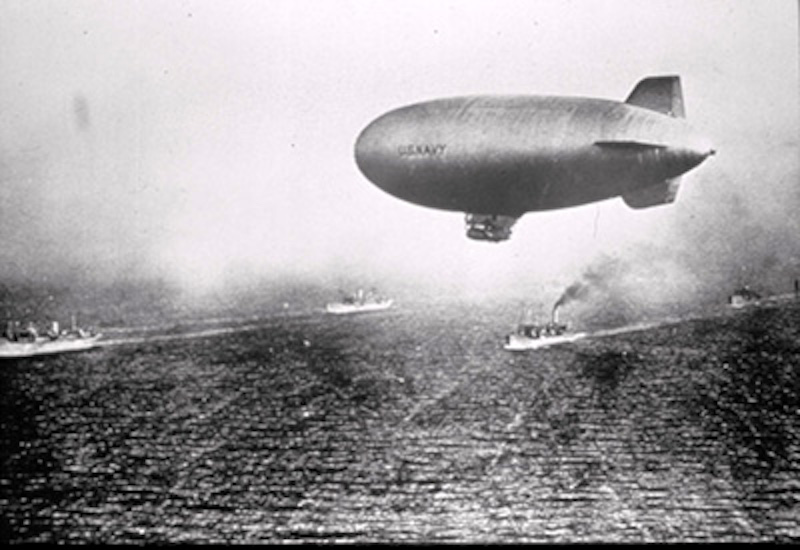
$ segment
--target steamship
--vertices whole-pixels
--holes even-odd
[[[7,323],[6,331],[0,339],[0,359],[16,359],[83,351],[98,347],[102,334],[76,327],[73,316],[72,327],[68,330],[60,330],[58,323],[54,321],[50,329],[41,335],[32,323],[21,330],[18,323],[11,321]]]
[[[530,312],[526,311],[524,318],[517,326],[516,331],[507,335],[504,349],[511,351],[522,351],[575,341],[586,336],[584,332],[573,333],[569,331],[569,325],[559,322],[558,314],[559,303],[553,308],[550,321],[543,324],[535,323],[530,320]]]
[[[357,292],[344,298],[339,302],[328,303],[326,306],[326,312],[334,314],[349,314],[363,312],[377,311],[389,309],[393,304],[393,299],[381,297],[373,292],[365,292],[360,289]]]

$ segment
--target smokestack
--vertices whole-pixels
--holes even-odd
[[[553,308],[551,318],[551,322],[554,324],[558,324],[558,312],[560,304],[560,303],[557,302]]]

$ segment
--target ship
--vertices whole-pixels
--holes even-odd
[[[533,322],[530,309],[526,310],[514,333],[507,334],[504,349],[511,351],[522,351],[575,341],[586,336],[584,332],[570,332],[568,324],[559,322],[558,316],[559,304],[553,307],[550,321],[542,324]]]
[[[391,308],[394,302],[393,299],[383,297],[372,291],[365,292],[360,289],[353,294],[344,297],[341,301],[326,304],[326,312],[334,314],[347,314],[385,310]]]
[[[748,305],[757,304],[761,298],[761,295],[751,289],[746,285],[737,290],[731,295],[729,296],[728,301],[729,305],[734,308],[742,308]]]
[[[54,321],[46,332],[41,335],[34,325],[29,323],[24,329],[20,329],[19,324],[15,322],[9,321],[5,332],[0,340],[0,359],[16,359],[83,351],[98,347],[102,334],[85,329],[77,327],[73,318],[72,327],[67,330],[61,330],[58,323]]]

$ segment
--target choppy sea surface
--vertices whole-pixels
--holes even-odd
[[[389,311],[342,317],[316,311],[249,319],[194,320],[168,326],[103,326],[105,346],[86,353],[0,362],[0,501],[4,542],[121,543],[403,542],[593,542],[800,541],[800,300],[786,299],[734,311],[640,327],[602,330],[574,343],[522,353],[505,352],[502,345],[510,320],[496,312],[449,305],[414,307],[401,304]]]

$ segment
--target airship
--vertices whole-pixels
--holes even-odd
[[[466,235],[473,239],[497,242],[510,238],[512,226],[524,213],[565,208],[621,197],[628,206],[639,209],[672,203],[676,199],[682,174],[698,166],[715,151],[686,121],[680,76],[652,76],[640,81],[624,102],[585,97],[528,95],[463,96],[437,99],[397,108],[375,119],[362,130],[355,143],[355,163],[366,178],[387,193],[416,205],[466,213]]]

